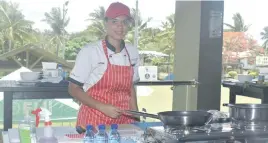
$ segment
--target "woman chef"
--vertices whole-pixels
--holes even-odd
[[[133,123],[134,119],[122,113],[125,110],[138,110],[137,103],[137,99],[133,84],[139,80],[138,72],[139,56],[137,48],[123,42],[130,24],[131,17],[130,16],[130,9],[122,3],[117,2],[111,4],[106,11],[105,15],[106,39],[86,45],[78,54],[77,56],[75,65],[70,75],[69,93],[71,95],[82,103],[78,114],[77,125],[85,126],[89,124],[96,126],[100,124],[104,124],[109,125],[114,123],[119,124]]]

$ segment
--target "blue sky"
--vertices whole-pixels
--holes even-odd
[[[249,34],[250,34],[261,43],[260,38],[260,33],[264,26],[268,26],[268,20],[266,12],[268,1],[266,0],[225,0],[224,22],[228,23],[232,23],[232,15],[237,12],[240,12],[244,18],[246,23],[253,25],[250,27]],[[69,15],[71,18],[70,24],[67,28],[68,32],[73,32],[83,30],[90,23],[84,20],[87,19],[89,13],[100,6],[107,8],[110,3],[116,1],[114,0],[69,0]],[[44,17],[44,12],[50,11],[51,7],[60,6],[64,3],[65,0],[10,0],[20,4],[20,8],[23,12],[27,19],[31,20],[35,22],[35,27],[41,29],[47,29],[49,28],[47,24],[41,21]],[[143,18],[154,17],[150,25],[155,26],[159,25],[161,21],[162,21],[170,14],[175,12],[175,0],[139,0],[139,8],[142,14]],[[117,0],[126,4],[131,7],[135,7],[135,0]]]

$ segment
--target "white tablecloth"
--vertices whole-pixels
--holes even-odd
[[[69,134],[77,134],[75,128],[71,127],[53,127],[54,136],[58,138],[59,143],[81,143],[82,141],[82,139],[70,139],[64,135]],[[143,130],[138,127],[137,126],[128,124],[129,125],[119,125],[119,130],[118,130],[121,136],[122,137],[137,136],[142,134],[143,132]],[[3,139],[3,143],[20,143],[19,140],[19,136],[18,129],[9,129],[7,132],[3,131],[2,133]],[[43,135],[43,128],[37,128],[36,131],[37,138],[38,137]],[[12,142],[11,140],[12,138]]]

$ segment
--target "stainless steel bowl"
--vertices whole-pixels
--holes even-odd
[[[268,104],[223,104],[223,106],[228,106],[229,108],[229,114],[231,118],[237,121],[246,122],[252,122],[256,123],[261,122],[267,122],[268,124]]]

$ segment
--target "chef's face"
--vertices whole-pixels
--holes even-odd
[[[129,17],[125,16],[118,16],[118,17],[111,19],[106,19],[106,23],[105,23],[106,25],[107,35],[116,40],[120,40],[124,39],[130,25],[130,21]]]

